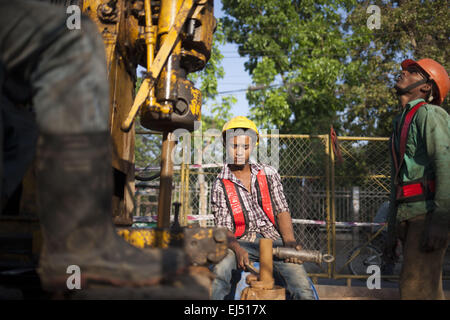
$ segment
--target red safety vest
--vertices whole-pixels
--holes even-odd
[[[228,206],[233,218],[235,228],[234,233],[236,238],[240,238],[246,234],[249,225],[247,212],[240,195],[234,183],[227,179],[222,179],[223,184],[225,191]],[[257,184],[259,195],[260,205],[273,225],[276,226],[275,218],[274,217],[272,201],[269,189],[267,178],[263,170],[260,170],[257,175]]]
[[[410,202],[431,199],[435,191],[435,180],[430,180],[426,177],[405,183],[399,181],[399,172],[404,160],[404,155],[406,151],[406,143],[410,125],[414,116],[420,107],[426,104],[426,102],[420,102],[411,109],[406,115],[401,131],[398,158],[394,143],[394,133],[391,139],[391,151],[395,168],[395,173],[394,182],[396,189],[396,200],[399,202]]]

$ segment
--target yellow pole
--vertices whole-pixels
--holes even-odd
[[[329,138],[328,134],[325,138],[324,136],[325,142],[326,165],[325,167],[326,171],[326,205],[327,203],[326,210],[326,220],[327,240],[327,254],[331,254],[332,250],[331,241],[332,241],[331,236],[331,211],[330,182],[330,147]],[[331,278],[332,274],[332,267],[329,263],[327,267],[328,269],[328,277]]]
[[[387,141],[390,139],[387,137],[364,137],[354,136],[350,137],[346,136],[340,136],[339,135],[338,140],[343,141]]]
[[[180,196],[181,210],[179,217],[180,221],[179,222],[182,227],[183,225],[183,220],[185,209],[184,199],[185,193],[184,191],[185,187],[185,166],[184,162],[182,162],[180,168],[180,175],[181,179],[180,188]]]
[[[189,179],[190,173],[189,164],[185,164],[185,184],[184,193],[185,191],[184,200],[185,204],[184,205],[185,209],[183,213],[183,226],[187,226],[188,219],[187,218],[188,215],[190,210],[189,209],[189,191],[190,183]]]
[[[177,98],[177,80],[181,74],[180,62],[181,56],[181,41],[177,41],[174,46],[164,66],[161,71],[157,84],[157,88],[156,93],[158,101],[161,105],[159,109],[162,114],[168,114],[172,112],[173,106],[176,102]],[[175,23],[178,11],[179,11],[182,4],[182,0],[161,0],[160,13],[158,24],[158,31],[159,43],[163,44],[168,37],[169,31]]]
[[[332,140],[331,142],[331,137],[329,137],[329,146],[330,144],[329,150],[331,162],[331,178],[330,176],[331,182],[331,211],[332,245],[332,254],[335,258],[336,256],[336,223],[335,200],[335,168],[334,153],[331,146]],[[332,263],[332,277],[336,276],[335,275],[336,267],[336,261],[335,259]]]
[[[153,63],[156,40],[156,27],[153,26],[152,21],[152,17],[151,4],[150,0],[145,0],[145,41],[147,48],[147,70],[150,70]],[[152,86],[149,92],[149,106],[152,107],[155,103],[154,86]]]

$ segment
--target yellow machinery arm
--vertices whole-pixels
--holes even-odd
[[[216,22],[213,13],[213,0],[83,0],[82,9],[96,24],[105,42],[110,90],[110,125],[113,144],[113,161],[115,188],[113,200],[113,217],[116,225],[131,225],[132,220],[134,189],[134,120],[140,111],[140,122],[144,127],[163,132],[160,196],[158,214],[158,228],[168,228],[171,202],[172,168],[170,155],[175,142],[170,139],[172,131],[178,128],[194,130],[194,121],[201,119],[201,94],[186,77],[188,73],[202,70],[209,59]],[[146,77],[134,98],[137,65],[145,66],[147,70]]]

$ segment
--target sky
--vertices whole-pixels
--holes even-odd
[[[229,43],[219,47],[224,58],[221,62],[225,72],[224,78],[218,80],[218,93],[245,89],[251,85],[251,78],[244,68],[245,58],[241,58],[238,53],[237,45]],[[231,112],[234,116],[243,115],[249,115],[249,106],[246,97],[246,91],[242,92],[237,92],[232,94],[237,99],[237,103],[232,106]],[[218,19],[224,16],[221,0],[214,0],[214,14],[217,20]],[[209,114],[207,106],[202,112]]]

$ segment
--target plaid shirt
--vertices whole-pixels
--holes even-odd
[[[251,192],[248,191],[243,184],[232,172],[226,164],[222,171],[218,176],[212,187],[211,205],[217,227],[224,227],[234,233],[234,226],[232,214],[228,208],[224,189],[221,180],[227,179],[233,182],[242,199],[243,204],[248,213],[248,220],[249,224],[247,227],[248,232],[239,240],[254,241],[258,233],[264,237],[275,240],[280,239],[280,235],[276,228],[271,222],[263,210],[258,201],[258,197],[256,185],[257,183],[257,173],[262,169],[264,169],[269,185],[271,188],[270,192],[273,203],[273,212],[275,217],[280,213],[290,211],[286,200],[284,194],[280,176],[274,168],[268,165],[252,163],[250,164],[251,172]]]

